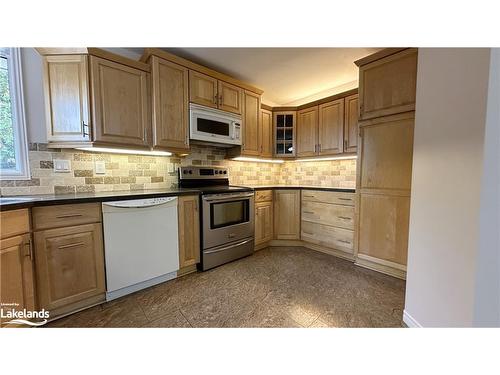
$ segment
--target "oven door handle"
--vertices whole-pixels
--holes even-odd
[[[214,249],[214,250],[203,251],[204,254],[208,254],[215,253],[227,250],[234,247],[243,245],[248,243],[251,241],[253,241],[253,238],[249,238],[251,239],[246,239],[236,243],[233,243],[229,245]]]
[[[224,201],[237,199],[254,197],[254,193],[252,192],[253,193],[236,194],[232,195],[226,194],[224,194],[225,196],[212,197],[208,196],[203,196],[203,200],[207,202],[218,201]]]

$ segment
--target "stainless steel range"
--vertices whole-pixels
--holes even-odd
[[[203,167],[191,166],[179,168],[179,187],[184,188],[195,188],[202,191],[201,200],[202,211],[201,216],[201,269],[206,270],[253,253],[254,245],[254,192],[252,188],[229,185],[228,172],[227,168],[221,167]]]

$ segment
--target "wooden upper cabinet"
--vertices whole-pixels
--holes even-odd
[[[217,79],[207,75],[191,70],[189,70],[189,94],[190,102],[214,108],[218,108],[218,84]]]
[[[344,115],[344,98],[319,105],[318,139],[318,155],[331,155],[343,153]]]
[[[236,86],[223,81],[218,81],[218,108],[222,110],[238,114],[242,114],[242,104],[243,90]]]
[[[103,294],[105,290],[105,279],[102,228],[101,222],[70,227],[51,229],[35,233],[35,245],[38,298],[41,307],[49,310],[56,309],[93,297]]]
[[[318,142],[318,105],[313,107],[307,108],[297,112],[297,132],[296,153],[297,157],[312,156],[316,155]]]
[[[272,157],[273,149],[273,133],[272,120],[273,116],[271,112],[267,110],[263,109],[261,111],[261,118],[259,132],[260,156],[265,157]]]
[[[345,97],[345,110],[344,133],[344,152],[348,153],[357,151],[358,137],[358,117],[359,109],[358,111],[359,104],[358,95],[357,94]]]
[[[92,85],[94,141],[102,143],[147,147],[149,148],[148,137],[150,126],[150,110],[148,94],[148,73],[139,69],[94,56],[90,56],[91,78]]]
[[[260,105],[260,95],[248,91],[244,91],[244,112],[242,128],[243,126],[243,142],[241,150],[242,155],[259,156],[260,152],[259,141]]]
[[[198,207],[199,203],[199,197],[197,196],[182,196],[178,197],[178,213],[179,235],[179,264],[181,269],[190,266],[194,265],[200,261],[199,217],[199,211]]]
[[[189,150],[189,117],[188,108],[189,102],[188,91],[189,73],[188,69],[179,65],[154,56],[151,58],[152,72],[152,79],[153,93],[152,97],[153,105],[153,147],[171,150],[176,150],[185,151]]]
[[[85,141],[90,141],[90,115],[89,100],[88,77],[88,57],[85,55],[58,55],[54,56],[44,56],[43,60],[44,68],[44,82],[47,137],[48,141],[74,141],[78,142]]]
[[[359,66],[359,88],[360,120],[367,119],[415,110],[417,63],[417,49],[410,48],[381,58],[377,60],[363,63],[364,58],[358,62]]]

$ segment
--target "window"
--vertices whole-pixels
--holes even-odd
[[[20,49],[16,48],[6,48],[0,47],[0,169],[0,179],[29,179],[30,177],[27,156],[27,145],[25,119],[22,86],[20,53]]]

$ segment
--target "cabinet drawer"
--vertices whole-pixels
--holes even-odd
[[[327,247],[338,249],[352,253],[353,252],[354,232],[350,230],[304,221],[302,221],[301,240]]]
[[[326,191],[312,190],[302,190],[302,201],[319,202],[346,205],[350,206],[354,206],[355,199],[354,198],[354,193],[346,193]]]
[[[310,222],[328,225],[353,230],[354,226],[354,207],[327,203],[303,201],[302,204],[301,216],[303,220]]]
[[[272,201],[272,197],[273,195],[272,190],[260,190],[255,192],[255,202],[259,202]]]
[[[98,203],[81,203],[79,204],[74,204],[40,207],[35,207],[33,210],[33,221],[34,229],[37,230],[60,227],[74,226],[75,225],[90,223],[101,222],[101,205]]]
[[[5,211],[0,213],[0,235],[2,239],[11,237],[17,235],[26,233],[30,231],[29,213],[28,209],[21,209],[19,210]]]

